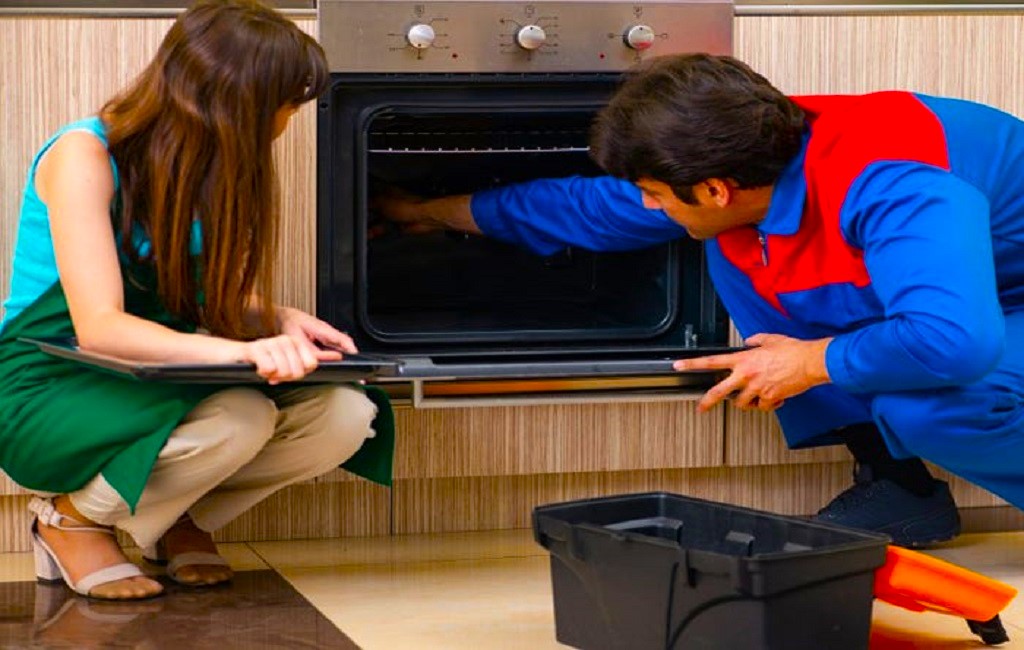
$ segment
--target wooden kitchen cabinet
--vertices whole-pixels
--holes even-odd
[[[796,453],[786,450],[773,419],[728,408],[698,417],[693,402],[547,405],[413,410],[400,406],[396,487],[391,491],[353,479],[339,471],[281,492],[221,531],[220,539],[254,540],[525,527],[534,504],[605,494],[662,489],[787,513],[811,513],[849,483],[851,463],[841,447]],[[1024,68],[1018,61],[1024,46],[1024,15],[961,14],[904,16],[742,16],[736,19],[735,53],[790,94],[851,93],[900,88],[980,100],[1024,116]],[[20,197],[30,156],[50,133],[65,122],[92,113],[146,63],[172,21],[158,18],[81,18],[0,16],[0,223],[0,286],[7,287]],[[297,115],[277,146],[286,220],[277,285],[279,299],[305,309],[314,308],[315,236],[315,119],[311,105]],[[26,496],[0,475],[0,552],[28,549]],[[1002,502],[979,489],[954,480],[961,507],[995,505]],[[305,30],[316,32],[315,19],[306,16],[297,21]]]

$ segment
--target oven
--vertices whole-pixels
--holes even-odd
[[[402,361],[397,379],[413,383],[417,400],[432,389],[438,395],[477,393],[497,394],[570,392],[581,387],[644,386],[706,385],[709,376],[673,373],[672,359],[721,351],[728,345],[728,320],[709,282],[701,244],[684,239],[644,250],[600,254],[572,247],[546,258],[486,237],[449,232],[405,234],[391,230],[378,235],[370,203],[375,192],[399,190],[429,197],[473,191],[536,178],[601,174],[587,154],[590,122],[614,90],[622,71],[646,57],[680,51],[730,52],[733,8],[730,2],[698,0],[671,2],[513,2],[484,0],[435,2],[320,0],[318,30],[332,70],[331,86],[318,103],[317,314],[354,337],[362,352]]]

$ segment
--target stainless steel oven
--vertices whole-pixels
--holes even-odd
[[[319,316],[353,334],[363,352],[402,360],[400,378],[441,387],[445,381],[490,380],[510,391],[509,379],[561,379],[590,378],[590,386],[612,378],[661,376],[675,385],[703,380],[672,374],[671,359],[714,352],[728,345],[727,319],[708,280],[700,244],[682,240],[635,252],[597,253],[571,248],[546,258],[491,239],[447,232],[369,237],[371,196],[386,187],[428,196],[462,193],[534,178],[600,174],[588,156],[588,133],[592,119],[614,90],[621,72],[646,57],[680,51],[730,52],[733,5],[719,0],[671,2],[433,2],[320,0],[318,29],[332,69],[332,84],[318,106],[318,193],[317,308]]]

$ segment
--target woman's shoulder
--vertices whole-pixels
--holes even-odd
[[[47,176],[56,169],[68,171],[94,165],[109,169],[115,188],[119,185],[118,172],[114,161],[109,152],[105,126],[98,116],[90,116],[64,125],[51,136],[37,154],[32,166],[31,174],[34,179],[45,185]]]
[[[76,148],[98,150],[100,145],[105,152],[108,146],[105,126],[99,116],[90,116],[71,122],[67,123],[51,134],[38,151],[33,161],[33,168],[37,167],[47,154],[59,143],[64,147],[70,142],[74,142]]]
[[[104,191],[114,191],[118,184],[117,171],[108,151],[102,124],[98,119],[88,119],[70,123],[57,132],[40,152],[32,169],[34,191],[46,203],[46,196],[53,187],[64,187],[79,182],[73,179],[89,178],[91,184]]]
[[[98,115],[93,115],[65,124],[54,134],[53,141],[66,134],[74,132],[83,132],[90,133],[102,142],[105,148],[108,144],[106,127]]]

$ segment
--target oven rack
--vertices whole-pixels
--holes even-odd
[[[367,151],[372,154],[515,154],[538,153],[589,153],[589,147],[511,147],[504,148],[496,147],[488,148],[372,148]]]
[[[587,130],[578,128],[562,129],[485,129],[473,130],[464,128],[455,130],[415,130],[393,129],[374,130],[369,133],[368,152],[379,154],[514,154],[537,153],[585,153],[589,151]]]

